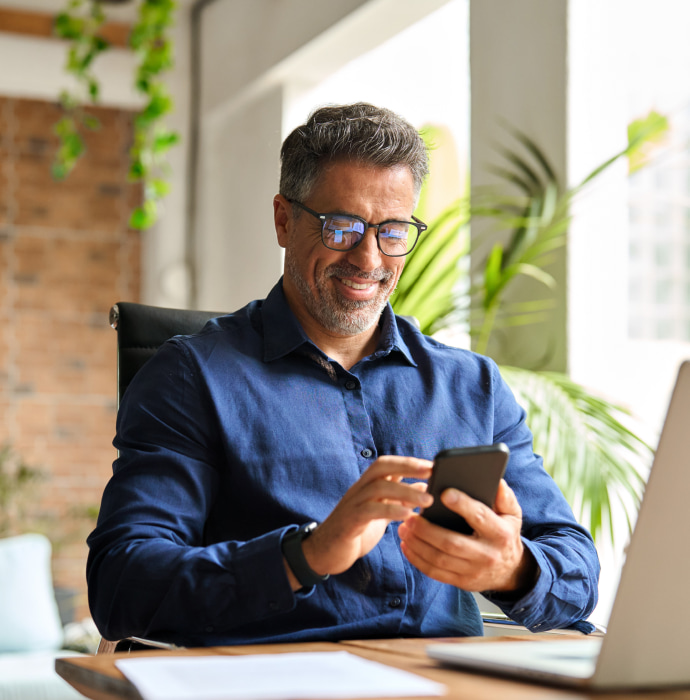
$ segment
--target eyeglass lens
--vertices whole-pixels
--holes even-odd
[[[346,216],[328,216],[323,222],[323,233],[324,243],[330,248],[338,250],[349,250],[361,240],[365,233],[365,224],[360,220]],[[408,248],[408,242],[413,245],[416,241],[417,230],[414,224],[400,221],[382,223],[378,228],[379,238],[379,244],[383,252],[389,255],[404,255]]]

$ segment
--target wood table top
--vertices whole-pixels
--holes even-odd
[[[431,643],[497,641],[493,638],[471,638],[354,640],[335,643],[327,642],[232,646],[169,650],[151,650],[89,656],[58,658],[56,662],[56,672],[90,700],[143,699],[135,688],[115,666],[116,659],[150,656],[192,656],[235,655],[346,650],[353,654],[416,674],[444,684],[447,689],[445,700],[583,700],[593,698],[612,700],[690,700],[690,689],[665,691],[618,693],[565,689],[466,672],[444,667],[426,656],[426,646]],[[529,636],[511,636],[500,639],[517,643],[529,639]]]

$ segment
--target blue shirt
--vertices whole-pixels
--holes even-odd
[[[303,522],[324,520],[347,490],[379,455],[405,455],[429,459],[445,448],[505,442],[512,451],[505,476],[523,508],[523,538],[541,570],[534,588],[520,599],[487,596],[515,620],[535,631],[572,625],[589,615],[597,600],[598,558],[589,534],[576,523],[570,508],[534,453],[525,416],[490,359],[436,342],[385,308],[378,349],[347,371],[312,344],[291,312],[279,282],[266,299],[209,322],[200,335],[171,339],[139,372],[123,396],[114,444],[120,453],[105,491],[97,527],[90,537],[87,573],[91,611],[100,631],[108,640],[140,635],[192,646],[402,636],[457,636],[482,634],[481,620],[472,594],[430,579],[410,565],[401,552],[396,523],[389,525],[379,544],[349,570],[305,591],[292,592],[283,564],[280,538]]]

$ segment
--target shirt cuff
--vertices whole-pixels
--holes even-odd
[[[482,593],[488,600],[499,607],[509,618],[522,625],[534,633],[546,631],[558,626],[553,619],[549,620],[549,601],[555,581],[553,571],[547,558],[536,543],[522,537],[523,544],[533,555],[539,570],[537,579],[532,589],[516,600],[510,597],[510,593],[505,594],[488,592]],[[596,628],[593,624],[585,620],[578,620],[565,627],[587,634],[594,632]]]
[[[546,629],[546,625],[543,619],[543,609],[545,599],[551,588],[553,581],[552,573],[545,556],[534,543],[522,537],[523,544],[533,556],[538,568],[536,580],[532,588],[517,599],[508,592],[504,593],[488,591],[482,593],[489,601],[496,605],[509,617],[516,622],[535,632],[541,631],[542,628]]]
[[[288,532],[294,530],[296,526],[290,526],[265,534],[244,544],[238,551],[234,567],[236,573],[238,588],[238,599],[253,609],[250,618],[259,619],[290,611],[294,608],[298,600],[307,597],[313,593],[313,587],[294,594],[284,565],[281,544],[283,536]]]

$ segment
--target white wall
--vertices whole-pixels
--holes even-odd
[[[610,392],[611,367],[620,362],[627,336],[628,180],[626,158],[621,160],[597,178],[572,207],[573,219],[569,232],[569,362],[572,378]],[[608,0],[605,4],[594,0],[570,2],[569,25],[568,179],[571,184],[580,183],[593,169],[627,146],[627,108],[626,81],[621,79],[626,69],[622,18],[627,10],[625,0]]]
[[[278,189],[280,145],[285,134],[287,95],[293,96],[311,87],[346,63],[350,58],[377,45],[449,0],[342,0],[331,2],[312,0],[214,0],[202,13],[202,74],[200,171],[198,181],[198,212],[195,225],[198,297],[195,304],[201,308],[234,309],[253,299],[265,297],[282,272],[282,253],[275,240],[271,201]]]

